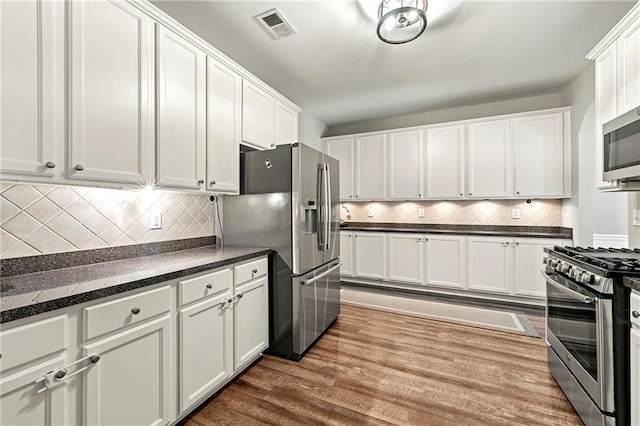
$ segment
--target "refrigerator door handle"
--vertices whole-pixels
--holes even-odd
[[[330,213],[328,209],[327,200],[328,190],[327,186],[328,180],[328,165],[325,163],[318,163],[318,183],[317,187],[318,195],[317,193],[318,205],[318,249],[321,251],[327,251],[329,246],[328,241],[328,235],[329,223],[327,223],[327,217],[330,217]]]
[[[326,216],[325,219],[325,238],[326,242],[325,246],[325,250],[330,250],[331,244],[331,184],[330,177],[331,175],[329,165],[328,163],[325,163],[325,189],[324,193],[325,199],[325,208],[324,206]]]
[[[303,280],[299,283],[302,285],[306,285],[311,284],[327,276],[337,269],[343,264],[340,262],[328,270],[315,277],[308,280]]]

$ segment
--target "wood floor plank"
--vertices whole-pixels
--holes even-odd
[[[270,424],[275,425],[318,424],[341,425],[351,424],[384,425],[580,425],[579,419],[547,369],[546,346],[543,339],[344,305],[338,320],[299,363],[270,356],[265,356],[218,395],[183,422],[189,426]],[[544,332],[544,318],[530,316],[530,320],[539,333]]]

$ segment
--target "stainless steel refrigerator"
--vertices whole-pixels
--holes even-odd
[[[269,352],[298,361],[337,318],[340,310],[339,173],[339,162],[308,146],[302,144],[280,145],[274,150],[241,153],[240,163],[240,196],[225,197],[223,209],[223,243],[227,246],[251,246],[270,247],[275,251],[270,266],[271,281],[269,290],[270,310],[270,345]]]

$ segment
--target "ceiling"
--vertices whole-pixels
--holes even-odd
[[[307,0],[271,1],[151,0],[154,4],[328,126],[378,117],[482,103],[558,92],[589,64],[585,56],[636,2],[629,1],[465,1],[446,18],[429,25],[423,35],[415,41],[401,45],[387,45],[376,37],[376,23],[365,14],[357,1],[341,0],[311,1]],[[299,32],[294,36],[274,41],[253,17],[274,7],[278,8]]]

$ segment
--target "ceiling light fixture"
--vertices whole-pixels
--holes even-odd
[[[426,12],[428,4],[428,0],[382,0],[378,9],[378,16],[377,35],[383,41],[390,44],[402,44],[413,40],[420,36],[424,31],[427,25]]]

